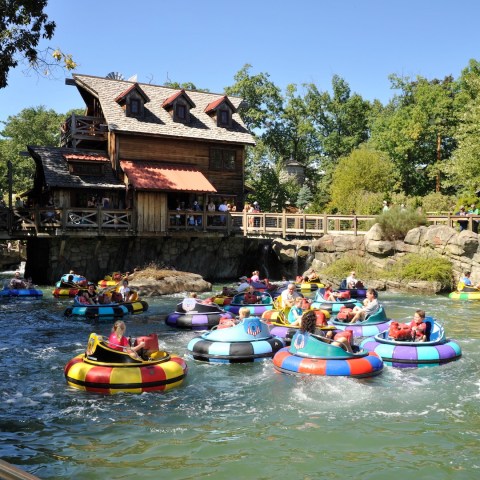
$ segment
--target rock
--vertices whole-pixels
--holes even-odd
[[[204,280],[200,275],[187,272],[172,271],[171,275],[167,275],[160,279],[139,277],[135,278],[137,274],[135,274],[130,282],[130,286],[139,290],[141,297],[147,297],[186,292],[200,292],[211,291],[212,287],[211,283]]]

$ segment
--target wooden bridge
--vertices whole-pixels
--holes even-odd
[[[95,208],[58,208],[46,207],[31,209],[18,209],[0,208],[0,239],[27,239],[33,237],[54,237],[59,236],[84,237],[107,236],[117,237],[132,236],[186,236],[211,235],[215,236],[236,235],[271,238],[302,237],[318,237],[329,234],[363,235],[370,229],[377,217],[366,215],[297,214],[283,213],[248,213],[169,211],[167,224],[164,231],[152,232],[137,232],[135,211],[126,210]],[[473,230],[480,220],[480,215],[457,216],[453,215],[438,215],[428,214],[427,225],[445,225],[455,228],[462,222],[467,229]]]

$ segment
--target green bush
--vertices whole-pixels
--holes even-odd
[[[452,289],[454,285],[454,278],[452,264],[447,258],[436,255],[408,254],[397,262],[386,268],[383,272],[382,276],[388,279],[396,280],[417,281],[429,281],[433,282],[437,281],[442,284],[443,289]]]
[[[424,212],[435,212],[439,213],[449,212],[453,213],[454,207],[457,201],[455,197],[444,195],[440,193],[436,192],[420,198],[421,205]]]
[[[377,222],[380,226],[383,234],[383,239],[394,240],[404,239],[408,231],[422,225],[426,225],[426,218],[424,214],[410,208],[402,209],[396,207],[388,210],[377,217]]]
[[[340,259],[328,265],[322,270],[322,274],[332,277],[340,279],[346,278],[350,273],[351,271],[355,271],[358,279],[362,280],[375,279],[381,277],[381,270],[373,266],[371,262],[362,257],[351,255],[345,255]]]

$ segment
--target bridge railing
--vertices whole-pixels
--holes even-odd
[[[168,220],[165,233],[172,232],[194,230],[200,232],[214,232],[222,234],[240,234],[246,236],[257,236],[282,237],[293,236],[304,237],[337,234],[364,235],[376,221],[377,216],[369,215],[294,214],[261,212],[257,213],[235,212],[196,212],[172,210],[168,212]],[[68,208],[39,207],[31,209],[16,209],[0,208],[0,233],[2,238],[19,238],[38,235],[80,235],[87,232],[100,235],[118,234],[125,231],[136,235],[135,212],[131,210],[124,210],[96,208]],[[444,225],[460,229],[467,229],[477,232],[480,219],[480,215],[470,215],[464,216],[427,214],[427,225]]]

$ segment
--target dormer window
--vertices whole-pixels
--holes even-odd
[[[135,83],[130,87],[119,95],[115,100],[123,109],[127,117],[143,118],[144,114],[144,104],[149,101],[149,99],[137,83]]]
[[[218,127],[227,128],[232,128],[232,114],[236,112],[235,108],[226,95],[214,101],[207,105],[205,112],[214,120],[215,120]]]
[[[163,102],[162,106],[172,117],[173,121],[188,124],[190,121],[190,110],[196,107],[193,102],[187,94],[184,89],[182,89],[172,95]]]

